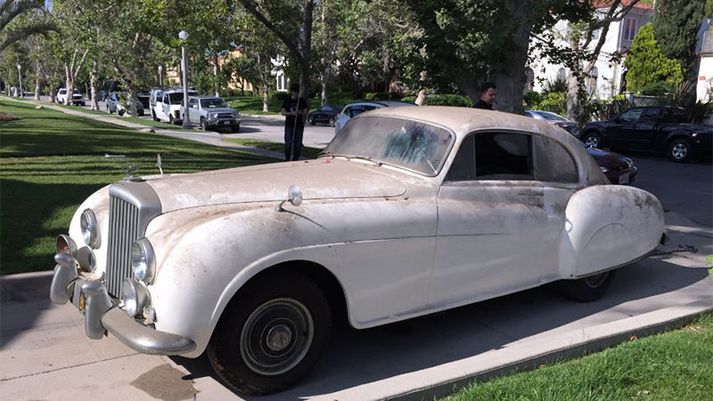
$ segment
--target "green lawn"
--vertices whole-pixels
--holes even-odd
[[[16,116],[19,120],[0,122],[0,274],[46,270],[53,268],[54,240],[58,234],[66,232],[72,214],[82,200],[99,188],[125,177],[125,168],[131,165],[139,166],[139,175],[157,174],[158,170],[155,166],[157,153],[161,155],[164,173],[190,172],[247,165],[275,161],[247,153],[233,151],[195,142],[135,131],[47,109],[35,110],[33,104],[0,99],[0,112]]]
[[[488,401],[492,400],[507,401],[546,401],[557,400],[580,401],[655,400],[660,401],[713,400],[713,316],[705,315],[697,321],[683,329],[632,341],[582,358],[474,384],[442,401]]]
[[[279,152],[284,152],[285,147],[284,143],[257,140],[257,139],[229,138],[224,138],[223,141],[231,142],[246,146],[269,150]],[[323,149],[309,147],[303,147],[301,157],[315,159]]]

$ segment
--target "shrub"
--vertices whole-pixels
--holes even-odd
[[[543,95],[542,99],[538,106],[540,109],[553,112],[562,115],[566,114],[566,92],[550,92]]]
[[[673,91],[673,86],[667,82],[657,81],[659,82],[654,82],[647,84],[640,89],[640,94],[647,96],[657,96],[659,97],[667,95]]]
[[[401,95],[395,93],[383,92],[368,92],[364,95],[365,100],[396,100],[401,99]]]
[[[281,104],[292,95],[288,92],[273,92],[271,95],[272,102],[276,102],[280,104]]]
[[[468,97],[460,95],[450,94],[437,94],[433,95],[427,96],[425,104],[428,105],[454,106],[459,107],[472,107],[472,101]]]
[[[417,97],[415,96],[408,96],[401,99],[401,100],[405,102],[415,103]]]
[[[543,97],[539,92],[534,91],[530,91],[524,95],[523,100],[525,104],[526,107],[532,109],[538,109]]]

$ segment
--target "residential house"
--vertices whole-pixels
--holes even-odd
[[[619,21],[615,21],[610,24],[605,40],[594,67],[586,84],[588,92],[594,97],[602,99],[608,99],[623,92],[625,88],[625,77],[626,71],[623,63],[627,52],[630,48],[634,38],[641,27],[650,21],[653,16],[653,5],[648,2],[639,2]],[[546,87],[548,81],[554,81],[558,79],[564,79],[569,76],[569,72],[564,66],[553,64],[545,57],[534,57],[527,71],[528,79],[528,89],[540,92]],[[566,45],[565,38],[570,24],[566,21],[560,21],[554,26],[555,36],[560,38],[558,45],[562,46]],[[600,5],[597,10],[598,16],[604,16],[609,7],[609,1],[598,1]],[[596,31],[589,49],[594,49],[602,31]],[[628,4],[630,0],[622,0],[622,6]],[[531,43],[531,48],[538,39],[535,38]]]

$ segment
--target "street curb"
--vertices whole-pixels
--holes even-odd
[[[45,271],[15,274],[0,276],[0,302],[4,303],[9,302],[22,302],[44,300],[49,300],[49,290],[53,274],[53,270]]]
[[[378,398],[378,400],[403,401],[429,400],[450,395],[477,381],[483,381],[520,371],[532,370],[543,365],[560,362],[580,357],[647,336],[683,327],[703,314],[713,312],[713,306],[700,301],[681,306],[671,307],[559,335],[554,339],[518,343],[510,347],[492,352],[502,353],[502,357],[488,358],[479,368],[477,361],[475,369],[455,378],[442,380],[429,384],[417,389],[390,396]],[[558,342],[558,346],[552,347],[552,342]]]

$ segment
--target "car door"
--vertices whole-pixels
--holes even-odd
[[[578,176],[576,166],[570,154],[560,145],[548,138],[517,132],[492,131],[471,134],[464,139],[439,190],[438,199],[438,222],[435,259],[429,296],[432,307],[438,309],[450,307],[496,296],[535,286],[558,277],[558,249],[564,224],[564,212],[568,199],[577,188]]]
[[[658,107],[642,108],[642,112],[628,143],[629,147],[637,149],[646,149],[650,148],[655,139],[657,130],[657,125],[661,118],[662,108]]]
[[[637,136],[636,127],[639,122],[644,109],[642,108],[633,108],[623,113],[614,120],[616,124],[607,130],[607,134],[606,143],[612,147],[617,147],[625,149],[629,149],[639,141],[635,140]]]
[[[192,123],[196,125],[200,124],[201,115],[200,110],[200,101],[196,98],[189,98],[188,102],[189,112],[189,119]]]

